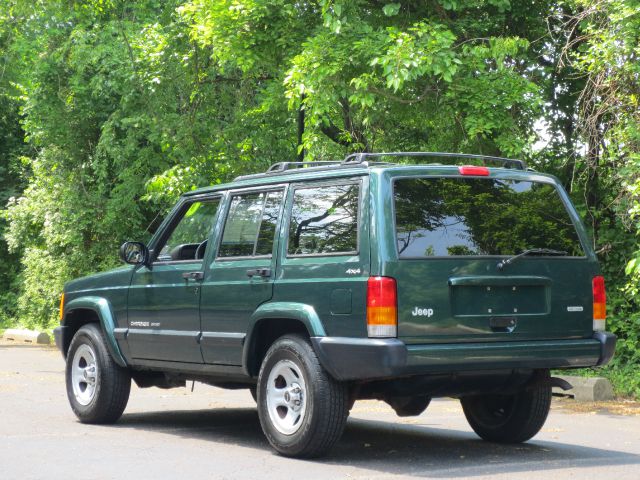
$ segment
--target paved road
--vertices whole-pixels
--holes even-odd
[[[640,479],[640,416],[571,413],[554,406],[544,429],[532,442],[516,446],[499,446],[480,441],[467,425],[458,403],[452,400],[437,400],[421,416],[400,420],[384,403],[365,401],[356,403],[343,438],[327,458],[312,461],[292,460],[274,454],[261,432],[255,406],[248,392],[221,390],[196,383],[194,392],[184,389],[165,390],[133,388],[129,404],[120,422],[113,426],[91,426],[78,423],[68,406],[64,387],[62,358],[55,349],[0,343],[0,479],[103,479],[172,479],[303,479],[460,478],[489,479]]]

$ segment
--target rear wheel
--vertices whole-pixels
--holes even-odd
[[[68,353],[65,373],[67,394],[72,410],[82,423],[112,423],[118,420],[122,414],[128,401],[131,383],[131,378],[129,372],[115,363],[107,348],[104,336],[99,326],[95,324],[87,324],[78,330],[72,340]]]
[[[525,442],[537,434],[544,424],[549,413],[552,393],[550,385],[545,382],[514,394],[508,395],[484,395],[464,397],[461,401],[465,415],[470,425],[477,434],[485,440],[502,443],[516,443]]]
[[[349,403],[348,390],[345,384],[334,380],[321,366],[313,349],[306,339],[296,334],[279,338],[268,351],[261,366],[258,382],[258,410],[262,428],[271,445],[281,454],[294,457],[317,457],[328,451],[340,437],[346,424]]]

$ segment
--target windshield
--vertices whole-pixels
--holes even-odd
[[[549,184],[529,181],[504,180],[485,178],[440,178],[397,179],[394,183],[394,193],[397,247],[401,258],[410,258],[440,256],[515,255],[532,248],[542,248],[566,251],[569,256],[583,256],[584,252],[570,217],[555,187]]]

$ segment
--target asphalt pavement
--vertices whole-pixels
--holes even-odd
[[[327,457],[317,460],[298,460],[281,457],[273,452],[261,431],[255,405],[248,391],[227,391],[196,383],[192,393],[190,387],[170,390],[132,388],[130,401],[121,420],[115,426],[80,425],[68,406],[64,384],[64,362],[58,351],[52,348],[10,344],[0,342],[0,479],[246,479],[275,480],[423,478],[522,479],[640,479],[640,417],[605,413],[575,413],[555,403],[544,429],[529,443],[513,446],[496,445],[480,440],[467,425],[458,402],[450,399],[435,400],[421,416],[401,419],[383,402],[363,401],[355,403],[344,435]]]

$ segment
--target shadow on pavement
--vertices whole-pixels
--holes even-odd
[[[640,464],[640,456],[620,451],[585,447],[561,443],[535,440],[520,445],[500,445],[482,441],[470,432],[353,418],[348,423],[345,434],[326,457],[310,461],[325,464],[344,465],[389,474],[399,474],[420,477],[469,477],[502,473],[570,468],[583,468],[595,466]],[[193,438],[270,451],[270,446],[263,436],[256,409],[218,409],[208,410],[125,414],[115,428],[148,429],[187,438]]]

